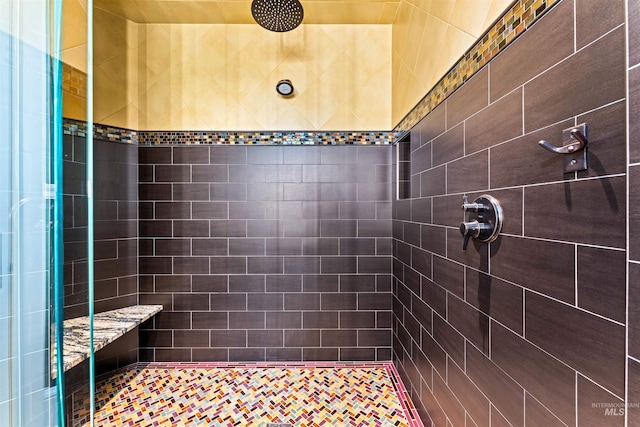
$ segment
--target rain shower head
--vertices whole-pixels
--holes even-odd
[[[253,0],[251,6],[252,15],[257,23],[265,29],[276,32],[285,32],[290,31],[299,26],[303,19],[304,13],[302,6],[299,0]]]

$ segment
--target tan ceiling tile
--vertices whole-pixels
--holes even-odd
[[[221,12],[223,19],[222,23],[249,24],[256,24],[251,13],[251,3],[245,0],[219,2],[218,6]]]
[[[136,3],[130,0],[93,0],[94,8],[99,8],[124,17],[132,21],[140,23],[140,22],[144,22],[144,16]]]
[[[308,24],[367,24],[365,23],[377,24],[381,16],[384,9],[384,2],[357,2],[353,1],[347,2],[333,2],[324,1],[320,2],[309,2],[304,4],[305,16],[303,23]]]
[[[251,0],[206,1],[182,0],[95,0],[97,6],[138,23],[199,23],[222,24],[249,24],[255,22],[251,15]],[[396,14],[400,1],[386,0],[303,0],[305,15],[304,24],[390,24]]]
[[[398,12],[400,6],[400,2],[385,2],[379,21],[380,24],[392,24]]]

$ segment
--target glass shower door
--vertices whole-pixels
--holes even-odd
[[[77,363],[66,362],[67,368],[64,378],[64,395],[67,426],[91,425],[94,411],[95,367],[92,348],[93,290],[93,205],[92,184],[93,168],[92,77],[92,14],[93,8],[91,0],[64,0],[62,16],[60,63],[62,70],[62,122],[63,136],[62,176],[63,234],[62,243],[64,256],[63,263],[63,275],[64,293],[63,304],[64,321],[75,324],[72,336],[79,337],[72,345],[83,349],[84,357],[76,359]]]
[[[54,77],[52,55],[53,44],[52,30],[56,25],[52,11],[56,2],[5,0],[0,3],[0,137],[0,426],[35,426],[60,425],[60,376],[53,378],[56,362],[51,341],[55,339],[55,313],[52,307],[56,299],[53,259],[54,220],[53,211],[57,191],[52,180],[54,119],[53,90]]]

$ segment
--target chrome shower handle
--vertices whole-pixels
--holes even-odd
[[[459,228],[459,230],[463,237],[463,243],[462,250],[466,250],[470,238],[479,238],[482,233],[489,233],[489,234],[493,232],[493,227],[491,224],[479,222],[475,219],[468,222],[462,222]]]
[[[570,131],[570,138],[575,141],[565,146],[560,147],[556,147],[544,140],[539,141],[539,145],[549,151],[559,154],[570,154],[578,151],[585,148],[588,142],[585,136],[581,133],[579,129],[575,128]]]
[[[480,212],[486,209],[488,208],[485,205],[478,203],[474,201],[473,203],[469,203],[468,197],[464,194],[463,199],[462,210],[466,212]]]

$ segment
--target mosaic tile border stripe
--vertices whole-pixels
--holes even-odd
[[[395,133],[386,131],[373,132],[343,131],[316,131],[312,132],[306,131],[252,131],[246,132],[220,131],[140,131],[138,143],[150,145],[190,145],[225,144],[286,145],[384,145],[393,143],[396,137]]]
[[[134,364],[98,378],[96,421],[103,421],[110,425],[135,425],[136,421],[153,421],[155,425],[183,425],[187,418],[189,424],[226,425],[238,425],[239,420],[252,425],[264,426],[266,422],[294,421],[296,425],[345,425],[364,426],[401,425],[407,427],[424,427],[393,362],[224,362],[168,363],[156,362]],[[74,397],[73,426],[88,423],[88,392],[84,390]]]
[[[216,145],[220,144],[269,145],[385,145],[392,144],[396,137],[395,133],[383,131],[377,132],[338,131],[328,132],[303,132],[257,131],[245,132],[223,131],[137,131],[94,123],[94,138],[115,142],[145,145]],[[64,118],[63,123],[63,133],[68,135],[75,134],[84,137],[87,132],[86,122],[78,120]]]
[[[83,121],[72,119],[63,118],[63,134],[68,135],[76,135],[82,137],[86,137],[87,131],[87,122]]]
[[[448,72],[396,126],[394,130],[400,138],[478,71],[549,10],[553,5],[557,4],[562,0],[518,0],[511,7],[465,54]]]
[[[107,141],[131,144],[137,144],[139,139],[137,131],[94,123],[93,130],[93,136],[95,139],[99,139]],[[86,137],[87,133],[87,124],[85,121],[63,118],[63,134],[68,135],[76,135],[82,137]]]

